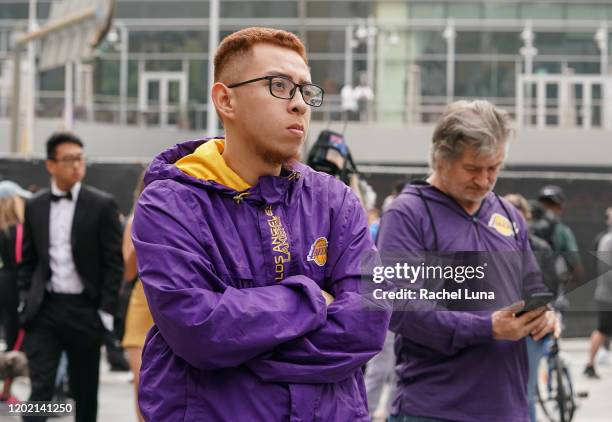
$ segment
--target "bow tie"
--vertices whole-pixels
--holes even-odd
[[[51,194],[51,201],[54,202],[59,201],[62,199],[66,199],[70,201],[72,200],[72,195],[71,191],[69,191],[64,195],[59,195]]]

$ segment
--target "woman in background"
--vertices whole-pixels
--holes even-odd
[[[139,182],[134,194],[134,199],[133,208],[127,220],[124,231],[122,251],[124,262],[124,273],[123,278],[126,283],[135,283],[128,306],[126,321],[125,333],[123,339],[122,346],[127,352],[131,370],[134,376],[134,384],[136,411],[139,421],[143,421],[138,404],[138,397],[139,375],[141,364],[141,358],[146,335],[153,324],[153,320],[147,303],[142,284],[138,278],[136,256],[134,247],[131,238],[131,231],[133,218],[134,208],[138,199],[144,188],[144,172],[140,177]]]
[[[23,189],[13,181],[1,181],[0,186],[0,322],[3,328],[7,351],[20,348],[17,342],[19,329],[18,310],[19,300],[17,282],[17,272],[18,264],[21,259],[22,233],[22,225],[24,217],[25,199],[30,197],[31,193]],[[12,379],[5,379],[3,389],[0,393],[0,400],[6,401],[11,399],[10,391]]]

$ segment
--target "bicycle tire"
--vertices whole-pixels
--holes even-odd
[[[548,378],[546,385],[546,392],[548,396],[543,395],[541,383],[536,384],[536,396],[538,405],[542,410],[546,419],[551,422],[571,422],[574,416],[576,407],[574,396],[574,390],[570,374],[568,369],[559,356],[549,359]]]

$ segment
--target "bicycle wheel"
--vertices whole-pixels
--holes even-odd
[[[576,406],[574,399],[574,392],[570,374],[568,369],[559,357],[555,356],[548,360],[547,376],[543,383],[539,382],[536,389],[537,401],[546,419],[552,422],[571,422],[573,418]]]
[[[570,373],[568,368],[562,363],[561,378],[561,383],[563,394],[563,401],[562,399],[563,406],[559,406],[563,411],[564,417],[563,422],[571,422],[573,418],[575,411],[576,407],[576,403],[574,399],[575,395]]]

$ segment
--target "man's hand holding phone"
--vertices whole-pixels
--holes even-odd
[[[547,326],[547,314],[548,308],[544,306],[525,312],[520,315],[516,315],[525,307],[525,301],[520,301],[498,311],[492,313],[492,320],[493,338],[500,340],[511,340],[516,341],[538,330],[536,334],[540,335]]]

